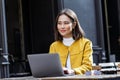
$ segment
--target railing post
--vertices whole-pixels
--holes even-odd
[[[9,53],[2,53],[2,48],[0,48],[0,78],[8,78],[9,76],[9,67],[8,69],[9,61],[4,57],[9,55],[7,54]]]

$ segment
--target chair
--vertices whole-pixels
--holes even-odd
[[[9,55],[10,68],[11,74],[10,72],[10,77],[20,77],[27,76],[31,75],[29,71],[28,73],[26,70],[26,64],[28,61],[27,60],[23,60],[16,58],[12,55]]]
[[[97,66],[100,62],[101,63],[106,62],[106,59],[105,54],[102,48],[98,47],[99,46],[94,46],[93,49],[93,63],[96,63]]]

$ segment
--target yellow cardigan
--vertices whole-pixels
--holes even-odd
[[[69,47],[64,45],[61,41],[56,41],[51,44],[50,48],[49,53],[57,53],[59,54],[62,66],[65,67],[66,65],[66,64],[68,53],[70,53],[71,67],[75,72],[75,74],[83,74],[87,71],[92,70],[92,65],[93,61],[92,54],[93,53],[92,46],[92,42],[89,40],[85,38],[80,38],[80,39],[76,41],[70,46]]]

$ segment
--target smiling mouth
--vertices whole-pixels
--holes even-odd
[[[60,32],[64,33],[65,32],[67,31],[65,30],[60,30]]]

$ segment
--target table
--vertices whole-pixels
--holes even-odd
[[[61,77],[49,77],[43,78],[39,78],[39,80],[97,80],[95,79],[100,80],[120,80],[120,73],[119,75],[117,74],[112,74],[110,75],[90,75],[92,76],[80,75],[71,76]]]
[[[120,80],[120,74],[113,74],[109,75],[94,75],[90,76],[82,75],[68,76],[64,77],[49,77],[39,78],[35,78],[31,76],[25,77],[20,77],[8,78],[4,78],[0,79],[1,80]]]

